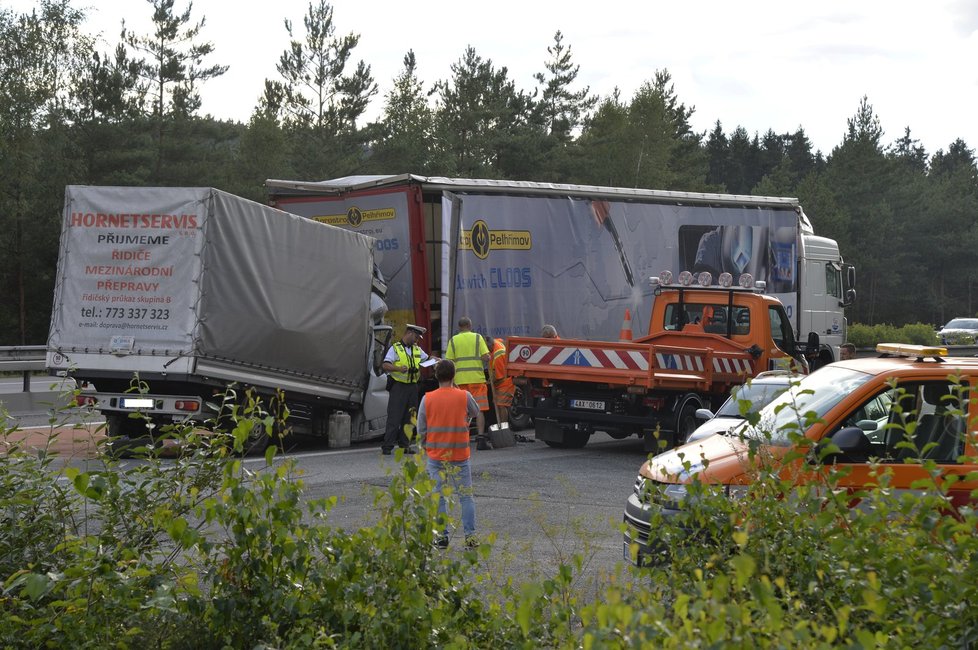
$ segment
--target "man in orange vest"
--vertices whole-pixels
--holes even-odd
[[[492,351],[492,360],[490,365],[493,384],[493,393],[494,403],[498,410],[499,425],[508,422],[509,410],[513,402],[515,391],[515,385],[512,379],[506,375],[506,348],[501,339],[495,338],[488,338],[489,346]]]
[[[435,489],[439,496],[439,525],[441,529],[436,538],[435,545],[439,548],[448,548],[446,499],[442,490],[446,478],[452,482],[454,492],[459,495],[466,547],[473,548],[479,544],[475,536],[475,505],[473,497],[468,422],[479,413],[479,407],[470,393],[454,386],[456,372],[454,362],[443,359],[436,364],[434,372],[440,388],[425,394],[418,409],[417,430],[427,455],[427,472],[436,485]]]

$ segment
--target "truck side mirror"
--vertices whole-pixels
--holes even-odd
[[[816,357],[820,349],[820,338],[818,332],[813,331],[808,334],[805,352],[805,355],[809,357]]]
[[[848,307],[855,303],[856,295],[856,290],[851,288],[845,291],[845,296],[842,302],[841,307]]]
[[[850,264],[845,265],[846,279],[846,288],[850,290],[854,290],[855,285],[856,281],[855,271],[855,267]],[[853,291],[853,297],[855,297],[855,293]]]

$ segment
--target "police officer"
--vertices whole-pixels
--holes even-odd
[[[428,355],[416,344],[427,330],[417,325],[407,324],[401,340],[393,345],[386,354],[382,368],[393,381],[389,382],[389,397],[386,428],[382,448],[383,455],[390,455],[395,445],[401,446],[406,454],[413,454],[417,451],[404,432],[404,427],[410,420],[411,409],[417,409],[419,402],[419,394],[420,364],[428,359]]]
[[[479,407],[479,413],[477,417],[477,449],[492,449],[485,435],[485,417],[483,413],[489,411],[488,394],[484,366],[490,359],[490,352],[483,337],[472,330],[471,320],[464,316],[458,320],[459,333],[452,337],[447,347],[445,358],[454,362],[456,370],[455,381],[458,386],[471,394]]]

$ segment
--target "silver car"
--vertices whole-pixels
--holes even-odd
[[[941,344],[947,345],[960,344],[966,345],[975,343],[978,338],[978,318],[954,318],[945,325],[938,333]]]
[[[734,388],[730,396],[721,406],[715,414],[707,409],[696,410],[696,418],[707,420],[691,433],[686,441],[688,443],[703,439],[717,433],[729,431],[741,425],[745,420],[741,410],[741,402],[749,401],[748,413],[756,413],[790,387],[793,382],[798,382],[804,375],[783,371],[769,371],[760,373],[746,384]]]

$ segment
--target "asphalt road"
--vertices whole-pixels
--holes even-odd
[[[622,559],[622,538],[620,527],[624,505],[644,456],[640,439],[614,440],[604,434],[595,434],[587,447],[577,450],[555,450],[540,442],[518,443],[516,447],[486,451],[473,451],[473,475],[479,535],[496,537],[490,560],[494,574],[519,576],[552,575],[560,563],[569,563],[573,555],[580,554],[585,562],[585,581],[614,570]],[[382,456],[377,446],[371,445],[342,450],[302,451],[290,454],[302,476],[309,498],[337,497],[340,503],[330,512],[330,523],[345,528],[356,528],[376,520],[373,491],[388,489],[392,472],[399,471],[398,461],[392,456]],[[451,541],[456,549],[462,542],[459,522]],[[251,466],[264,466],[264,459],[248,459]],[[453,515],[458,523],[457,507]]]
[[[473,471],[478,533],[482,538],[494,537],[487,568],[489,575],[521,579],[553,576],[560,564],[572,564],[576,554],[584,561],[578,584],[588,593],[594,580],[622,566],[622,537],[620,528],[624,504],[644,456],[640,439],[614,440],[602,433],[595,434],[586,448],[575,450],[553,449],[533,439],[533,431],[522,432],[531,442],[519,442],[515,447],[486,451],[473,450]],[[414,459],[381,455],[378,442],[361,444],[345,449],[327,449],[323,440],[299,440],[293,449],[279,456],[277,462],[290,458],[303,479],[307,499],[337,497],[338,503],[327,518],[332,525],[350,530],[375,522],[380,514],[374,504],[375,492],[388,489],[393,473],[401,470],[400,464]],[[463,542],[457,504],[452,512],[456,528],[452,531],[450,553],[459,553]],[[65,458],[61,462],[87,470],[100,469],[101,463],[80,456]],[[265,468],[265,458],[245,458],[248,468],[259,471]],[[67,426],[62,435],[71,435]]]

